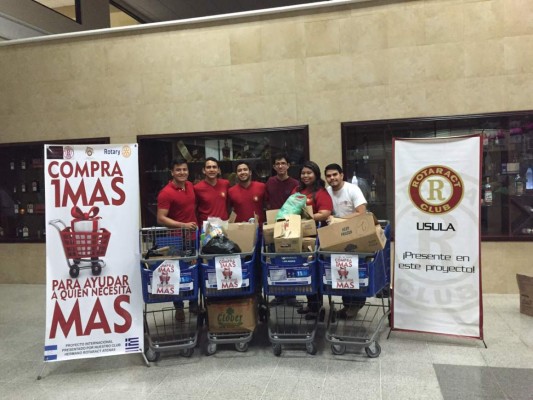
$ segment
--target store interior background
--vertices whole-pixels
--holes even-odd
[[[329,162],[342,162],[341,122],[533,110],[533,2],[525,0],[425,0],[421,1],[372,1],[212,21],[102,31],[98,34],[82,35],[31,42],[0,42],[0,143],[110,137],[111,143],[135,143],[138,135],[218,131],[308,125],[310,155],[322,168]],[[481,242],[484,293],[517,293],[516,272],[533,276],[533,267],[529,255],[533,253],[533,241],[501,242]],[[0,283],[45,283],[45,244],[0,244]]]

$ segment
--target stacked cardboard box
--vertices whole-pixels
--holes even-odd
[[[317,230],[315,221],[310,217],[312,214],[312,207],[308,205],[303,217],[299,215],[288,215],[285,220],[280,221],[276,221],[276,216],[279,210],[268,210],[266,214],[267,221],[263,226],[263,234],[266,245],[274,244],[276,253],[294,253],[314,251]],[[311,244],[313,250],[308,250]]]

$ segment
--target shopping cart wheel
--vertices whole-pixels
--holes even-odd
[[[346,349],[346,345],[342,345],[332,344],[331,347],[332,354],[337,355],[342,355],[345,353]]]
[[[160,353],[153,350],[154,349],[149,348],[145,350],[145,354],[146,358],[149,362],[156,362],[158,361],[160,357]]]
[[[309,342],[307,343],[306,344],[306,349],[307,353],[311,355],[315,355],[317,352],[317,348],[314,342]]]
[[[182,352],[182,356],[188,358],[192,356],[194,352],[194,348],[191,347],[191,348],[184,349]]]
[[[249,344],[248,342],[237,342],[239,343],[235,343],[235,349],[239,352],[245,352],[248,350]]]
[[[102,267],[101,267],[100,263],[96,262],[93,262],[91,267],[92,273],[92,274],[96,276],[100,275],[101,271],[102,271]]]
[[[378,358],[381,352],[381,348],[378,342],[374,342],[374,346],[375,350],[373,350],[372,351],[371,346],[367,347],[365,347],[365,351],[368,357],[371,358]]]
[[[217,347],[217,345],[213,343],[208,343],[207,347],[206,348],[206,355],[210,356],[216,353]]]
[[[77,278],[79,275],[80,269],[78,265],[72,265],[70,266],[69,275],[73,278]]]
[[[276,356],[280,356],[282,352],[282,348],[280,344],[273,344],[272,346],[273,354]]]

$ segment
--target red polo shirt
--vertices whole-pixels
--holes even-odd
[[[265,219],[264,207],[265,197],[265,184],[260,182],[252,181],[246,189],[238,183],[229,189],[229,201],[234,211],[237,215],[236,222],[245,222],[254,217],[255,213],[258,217],[258,222],[261,227]]]
[[[224,179],[217,179],[216,185],[212,186],[204,180],[194,185],[194,189],[196,196],[198,221],[201,226],[208,217],[218,217],[224,220],[228,220],[227,201],[229,185],[229,181]]]
[[[196,198],[192,182],[186,181],[185,184],[185,189],[181,189],[174,184],[173,181],[169,181],[169,183],[158,193],[157,204],[158,209],[163,209],[168,210],[168,217],[175,221],[186,223],[191,222],[197,223],[195,204]]]
[[[270,209],[280,209],[291,194],[293,189],[298,186],[298,182],[295,178],[289,177],[282,181],[276,176],[274,176],[269,178],[266,184],[266,191],[269,205]]]

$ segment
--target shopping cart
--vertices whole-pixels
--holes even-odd
[[[329,252],[318,250],[318,261],[322,278],[320,287],[322,295],[327,295],[329,299],[329,311],[325,339],[331,346],[332,354],[341,355],[345,353],[347,345],[363,347],[368,357],[373,358],[380,356],[381,350],[378,339],[386,319],[390,318],[390,300],[388,296],[383,294],[389,289],[390,279],[390,225],[385,226],[385,234],[387,242],[383,250],[373,253],[349,253]],[[331,258],[333,254],[351,255],[358,256],[359,289],[341,289],[333,288],[331,274]],[[331,296],[344,296],[350,299],[348,305],[362,307],[356,315],[351,317],[347,316],[341,317],[339,310],[343,307],[343,303],[333,301]]]
[[[206,304],[209,305],[211,300],[217,300],[241,298],[254,295],[255,288],[257,277],[254,269],[256,261],[256,244],[253,249],[249,252],[230,254],[240,259],[242,274],[242,283],[240,287],[233,287],[229,285],[222,289],[218,289],[216,270],[217,261],[229,255],[227,254],[203,254],[200,247],[200,262],[201,290]],[[253,331],[235,329],[235,331],[218,330],[208,325],[206,355],[212,355],[216,353],[218,345],[229,344],[233,344],[238,352],[246,352],[253,337]],[[223,271],[224,276],[230,277],[231,272]],[[209,316],[209,306],[207,306],[207,319]],[[258,235],[256,231],[256,243]]]
[[[141,271],[141,276],[144,305],[143,317],[146,343],[144,355],[147,361],[153,362],[158,361],[162,352],[181,352],[186,358],[191,356],[197,343],[200,325],[200,317],[196,314],[189,312],[187,307],[181,307],[181,301],[198,301],[198,270],[197,231],[180,228],[151,227],[140,229]],[[179,269],[179,282],[171,286],[172,280],[166,269],[160,270],[166,265],[177,265]],[[179,306],[168,306],[170,302],[179,302]],[[156,280],[153,280],[154,273],[157,273]],[[154,283],[156,285],[155,294],[153,288]],[[183,318],[176,314],[183,313]]]
[[[288,253],[275,253],[272,245],[265,245],[263,242],[261,259],[263,276],[263,290],[267,301],[268,333],[274,355],[279,356],[282,351],[282,345],[289,344],[304,344],[307,352],[312,355],[316,354],[317,350],[315,338],[319,320],[323,320],[325,312],[320,301],[316,304],[310,304],[297,298],[289,301],[269,302],[269,296],[275,296],[279,298],[290,296],[314,295],[318,293],[317,259],[316,252]],[[318,314],[314,318],[298,313],[298,309],[307,306],[315,306],[318,310]]]
[[[99,275],[107,263],[99,257],[104,257],[106,253],[111,234],[108,230],[102,228],[96,231],[84,232],[73,231],[71,227],[67,227],[65,223],[59,219],[49,221],[49,224],[56,228],[60,236],[69,269],[69,275],[73,278],[78,277],[81,269],[91,269],[93,275]]]

